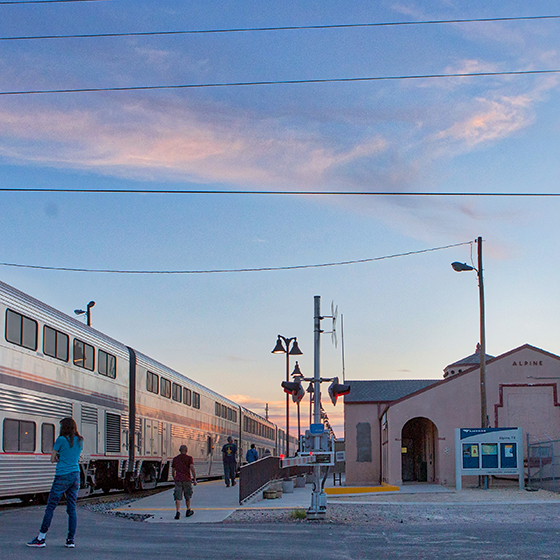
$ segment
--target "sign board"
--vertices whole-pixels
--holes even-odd
[[[324,424],[320,423],[310,424],[310,433],[314,435],[319,435],[324,433],[325,429]]]
[[[517,475],[519,479],[519,488],[524,489],[524,474],[522,428],[456,428],[455,433],[456,489],[461,491],[462,485],[462,476],[471,475]]]

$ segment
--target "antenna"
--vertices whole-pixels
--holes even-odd
[[[342,373],[343,385],[345,382],[345,362],[344,343],[343,322],[343,314],[341,314],[340,322],[341,338],[341,343],[342,365]]]

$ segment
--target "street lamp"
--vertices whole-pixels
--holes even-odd
[[[482,237],[478,237],[476,241],[477,245],[478,259],[478,269],[465,263],[453,262],[451,266],[457,272],[470,271],[475,270],[478,276],[479,296],[480,320],[480,384],[481,406],[481,428],[488,428],[487,404],[486,393],[486,374],[485,369],[486,365],[485,361],[486,355],[485,324],[485,313],[484,296],[483,277],[482,254]]]
[[[300,398],[297,401],[297,409],[298,431],[298,446],[296,450],[301,451],[301,434],[300,411]],[[291,375],[295,379],[293,380],[301,382],[304,377],[300,369],[297,360],[294,369]],[[301,394],[304,395],[304,393]]]
[[[85,314],[86,315],[87,323],[88,326],[91,326],[91,311],[90,311],[93,306],[95,306],[95,301],[90,301],[87,305],[86,310],[78,309],[74,310],[75,315],[81,315]]]
[[[286,354],[286,382],[289,382],[290,378],[289,369],[289,355],[301,355],[303,354],[299,348],[297,342],[297,337],[288,338],[278,335],[277,342],[275,347],[272,352],[275,354]],[[289,457],[289,395],[286,393],[286,457]]]

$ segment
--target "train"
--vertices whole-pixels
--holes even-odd
[[[73,416],[85,441],[80,463],[81,474],[80,497],[96,491],[150,489],[159,484],[172,481],[171,462],[181,444],[186,444],[193,458],[198,478],[213,478],[223,475],[221,449],[231,435],[238,446],[240,460],[254,443],[260,456],[284,454],[286,449],[286,432],[269,420],[138,351],[4,283],[0,282],[0,398],[0,499],[19,498],[24,502],[47,497],[56,470],[50,459],[60,419]],[[290,437],[291,447],[298,442]]]

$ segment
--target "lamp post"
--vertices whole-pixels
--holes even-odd
[[[298,432],[298,444],[297,451],[301,451],[301,434],[300,411],[300,399],[297,402],[297,410]],[[300,384],[304,376],[301,372],[297,360],[295,365],[294,370],[291,374],[295,381],[299,380]]]
[[[91,326],[91,308],[95,305],[95,301],[90,301],[87,305],[86,310],[78,309],[74,310],[75,315],[81,315],[85,314],[86,315],[87,323],[88,326]]]
[[[476,241],[477,245],[478,261],[478,268],[459,262],[452,262],[452,268],[457,272],[470,271],[475,270],[478,276],[479,296],[480,320],[480,388],[481,410],[481,428],[488,428],[486,388],[486,379],[485,364],[486,351],[485,328],[485,309],[484,296],[483,277],[482,254],[482,237],[478,237]]]
[[[290,379],[289,368],[289,355],[303,355],[297,343],[297,337],[293,337],[289,338],[278,335],[276,345],[272,352],[274,354],[286,354],[286,380],[288,383]],[[286,457],[289,457],[289,396],[287,393],[286,398]]]

